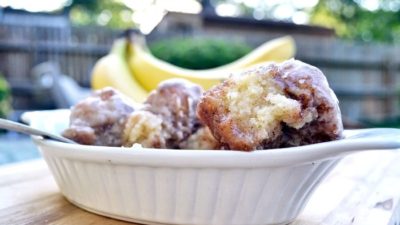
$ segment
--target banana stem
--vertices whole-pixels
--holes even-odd
[[[118,38],[120,39],[116,39],[113,44],[110,51],[113,54],[122,55],[125,59],[127,55],[127,50],[128,44],[125,38]]]

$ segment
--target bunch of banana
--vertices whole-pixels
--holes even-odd
[[[146,44],[139,41],[130,41],[133,39],[125,38],[117,39],[114,43],[110,53],[99,60],[95,65],[92,72],[92,89],[99,89],[108,86],[114,87],[138,102],[142,102],[147,96],[148,92],[156,88],[160,82],[173,78],[184,78],[196,83],[207,89],[219,83],[226,78],[233,72],[241,70],[253,65],[267,61],[283,61],[294,57],[295,51],[295,45],[294,41],[291,37],[287,36],[266,42],[245,56],[233,62],[223,66],[212,69],[202,70],[193,70],[181,68],[155,58],[146,48]]]
[[[219,83],[228,77],[231,73],[262,62],[271,61],[280,62],[294,57],[295,51],[295,44],[293,39],[288,36],[287,36],[266,42],[243,57],[233,62],[217,68],[202,70],[193,70],[181,68],[158,59],[148,52],[146,48],[139,43],[134,42],[130,45],[129,64],[134,76],[146,90],[150,91],[157,87],[161,81],[172,78],[183,78],[199,84],[204,88],[207,89]]]
[[[128,62],[128,46],[129,44],[126,38],[120,38],[115,40],[111,49],[110,53],[103,57],[98,60],[94,66],[92,70],[91,85],[94,90],[100,89],[106,87],[112,87],[120,91],[129,97],[133,100],[137,102],[142,102],[147,98],[148,93],[138,82],[132,74],[129,67]]]

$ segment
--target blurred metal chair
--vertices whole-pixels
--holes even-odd
[[[68,76],[61,73],[58,63],[49,61],[38,64],[34,67],[31,72],[33,77],[38,83],[40,85],[45,88],[49,88],[51,94],[57,108],[69,108],[85,97],[89,96],[91,90],[88,88],[81,87],[75,80]]]

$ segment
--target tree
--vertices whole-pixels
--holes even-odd
[[[125,5],[122,1],[114,0],[72,0],[70,5],[67,6],[70,13],[70,18],[73,23],[79,25],[96,25],[107,26],[118,29],[119,28],[130,28],[134,26],[132,19],[132,10]]]
[[[217,13],[227,16],[239,16],[252,17],[259,20],[268,19],[291,21],[295,23],[319,25],[335,29],[339,37],[355,40],[384,42],[391,43],[400,42],[400,0],[309,0],[305,1],[287,0],[278,1],[248,0],[197,0],[210,3]],[[76,24],[80,24],[85,25],[89,24],[104,25],[116,28],[121,28],[134,27],[135,23],[132,19],[133,10],[124,4],[123,0],[72,0],[70,7],[71,21]],[[156,4],[158,0],[153,0],[150,4]]]
[[[306,23],[328,27],[335,29],[339,37],[355,40],[387,42],[389,43],[400,42],[400,0],[312,0],[302,1],[290,0],[272,1],[254,0],[250,1],[244,0],[209,0],[211,4],[215,7],[216,11],[220,8],[222,13],[232,16],[243,16],[252,17],[256,19],[262,19],[283,20],[298,23]]]
[[[400,42],[400,2],[396,1],[384,0],[378,1],[379,4],[373,6],[363,5],[363,1],[347,0],[320,0],[318,4],[312,9],[310,20],[311,24],[316,24],[329,27],[334,28],[339,36],[344,38],[365,41],[375,41],[391,43]]]

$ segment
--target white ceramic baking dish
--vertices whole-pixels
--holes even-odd
[[[177,224],[194,225],[215,224],[226,225],[287,224],[296,218],[317,186],[342,157],[351,152],[372,149],[395,149],[400,147],[400,129],[382,129],[380,130],[346,131],[346,139],[339,141],[310,145],[306,147],[296,147],[283,149],[248,152],[191,150],[165,150],[145,149],[138,146],[131,148],[120,148],[76,145],[47,140],[37,137],[32,137],[47,163],[63,195],[72,203],[91,212],[123,220],[148,224]],[[33,127],[55,132],[64,129],[68,122],[68,111],[63,110],[28,113],[23,116],[24,120],[29,121]]]

